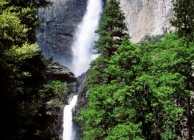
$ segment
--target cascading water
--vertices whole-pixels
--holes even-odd
[[[72,115],[72,109],[75,105],[77,101],[77,95],[75,95],[72,100],[70,104],[65,106],[63,116],[64,116],[63,119],[63,140],[74,140],[75,132],[73,130]]]
[[[81,24],[79,24],[78,28],[75,34],[74,41],[72,48],[73,54],[73,63],[72,70],[75,75],[78,76],[87,71],[89,67],[89,64],[91,61],[92,60],[97,57],[97,56],[93,54],[92,48],[94,44],[94,41],[98,39],[98,35],[96,33],[95,35],[95,30],[98,28],[100,17],[102,10],[102,1],[100,0],[88,0],[87,9],[87,10]]]
[[[101,11],[102,13],[102,0],[88,0],[87,6],[87,10],[84,16],[82,21],[79,25],[77,30],[75,34],[74,41],[72,48],[73,54],[73,62],[72,67],[71,69],[76,76],[78,76],[85,72],[86,72],[89,67],[89,63],[90,63],[92,59],[96,58],[97,56],[93,54],[92,50],[93,44],[94,46],[94,41],[98,39],[98,35],[95,34],[95,31],[98,27]],[[75,105],[77,100],[77,96],[74,96],[70,104],[71,105],[66,105],[64,109],[63,126],[63,140],[76,140],[73,128],[72,115],[72,109]]]

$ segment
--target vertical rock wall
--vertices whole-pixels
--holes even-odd
[[[38,43],[44,55],[48,58],[52,56],[54,57],[54,60],[59,62],[59,63],[68,67],[70,66],[72,59],[72,52],[71,48],[70,48],[73,41],[73,35],[77,27],[77,26],[81,21],[83,17],[86,10],[87,2],[87,0],[52,0],[50,1],[54,4],[53,5],[47,8],[45,8],[39,9],[39,18],[43,18],[45,20],[44,21],[41,26],[37,32]]]
[[[38,43],[43,53],[47,58],[53,56],[55,61],[57,61],[61,64],[66,66],[69,68],[72,61],[72,53],[71,46],[73,42],[73,36],[78,24],[80,23],[85,13],[87,4],[87,0],[50,0],[54,3],[52,6],[47,8],[43,8],[39,10],[39,18],[45,18],[43,23],[37,32]],[[120,0],[121,8],[125,14],[126,19],[125,21],[127,25],[129,34],[131,37],[131,41],[135,43],[139,42],[143,38],[147,35],[153,36],[162,34],[167,31],[173,30],[173,29],[169,22],[173,15],[173,8],[171,0]]]
[[[127,25],[129,33],[131,37],[131,41],[135,43],[139,42],[146,35],[154,36],[156,35],[160,35],[167,31],[174,30],[169,22],[169,19],[171,19],[173,15],[173,6],[171,2],[171,0],[120,0],[121,9],[122,9],[125,14],[126,19],[125,21]]]

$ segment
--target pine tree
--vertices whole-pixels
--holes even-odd
[[[95,44],[95,49],[99,57],[91,63],[91,69],[89,75],[89,90],[88,95],[89,99],[87,108],[82,111],[81,116],[77,119],[85,120],[85,124],[83,128],[85,140],[93,139],[94,140],[99,139],[114,140],[121,139],[126,140],[130,139],[139,140],[156,140],[160,139],[163,140],[176,139],[179,135],[181,138],[181,121],[184,114],[187,114],[188,139],[191,140],[193,131],[193,117],[191,113],[190,101],[190,91],[193,91],[194,87],[192,74],[193,70],[192,66],[194,58],[194,51],[192,39],[192,24],[187,24],[187,21],[183,20],[178,21],[176,15],[172,22],[173,23],[179,23],[174,25],[177,29],[179,36],[175,34],[166,35],[164,39],[160,42],[136,45],[132,44],[127,36],[124,39],[122,45],[120,39],[123,39],[125,32],[124,28],[120,29],[123,31],[121,36],[114,36],[114,23],[118,23],[117,20],[112,19],[111,17],[107,18],[110,15],[116,10],[112,7],[113,11],[111,12],[111,2],[113,4],[117,0],[109,0],[106,5],[99,29],[96,31],[101,37]],[[175,7],[175,15],[178,10]],[[176,0],[183,4],[181,0]],[[110,9],[106,11],[107,7]]]
[[[115,117],[111,115],[114,106],[114,102],[111,103],[112,92],[115,87],[109,84],[113,77],[105,71],[108,69],[110,59],[116,54],[118,49],[122,42],[123,37],[127,34],[127,30],[126,26],[124,22],[125,17],[119,6],[119,0],[108,0],[106,4],[98,30],[95,32],[101,37],[95,42],[94,49],[95,53],[99,54],[98,58],[93,61],[90,68],[89,72],[88,81],[87,83],[89,87],[89,97],[88,108],[82,112],[81,118],[85,120],[84,133],[84,139],[86,140],[105,139],[108,134],[108,129],[115,126],[119,122],[113,118]]]
[[[194,10],[194,1],[190,0],[172,0],[174,8],[173,10],[174,12],[174,16],[172,20],[171,21],[172,27],[173,25],[176,29],[178,33],[179,37],[185,36],[190,38],[190,40],[194,40],[194,14],[193,16]]]
[[[185,48],[184,48],[186,52],[190,52],[187,57],[189,57],[189,59],[178,66],[180,71],[181,71],[182,76],[183,74],[186,78],[185,82],[187,83],[187,90],[189,91],[193,91],[193,84],[192,72],[193,74],[192,68],[193,62],[189,62],[192,60],[191,55],[193,53],[190,48],[190,45],[194,40],[194,1],[190,0],[173,0],[174,10],[174,17],[171,21],[171,23],[176,29],[178,33],[179,37],[186,37]],[[191,140],[193,136],[192,135],[193,131],[192,122],[191,108],[190,104],[191,102],[191,98],[189,95],[185,102],[186,106],[187,125],[188,135],[188,140]],[[184,71],[179,68],[186,69],[188,70],[186,72],[186,70],[183,72]],[[183,67],[184,64],[184,68]]]
[[[105,7],[99,27],[96,31],[96,32],[100,37],[100,39],[96,41],[94,47],[95,53],[99,54],[101,56],[95,60],[91,63],[91,72],[90,76],[94,84],[95,83],[101,83],[99,82],[105,83],[103,82],[109,83],[111,78],[113,78],[111,76],[106,74],[105,70],[108,66],[108,62],[111,58],[112,56],[116,54],[118,47],[121,45],[123,37],[127,34],[127,30],[126,26],[124,22],[125,17],[119,6],[119,1],[117,0],[108,0]]]
[[[127,29],[125,24],[124,22],[125,18],[124,15],[119,6],[119,2],[116,0],[108,0],[106,6],[102,15],[102,20],[99,26],[98,30],[96,30],[96,32],[99,36],[100,34],[100,39],[97,41],[96,42],[94,48],[96,51],[96,53],[106,56],[107,58],[111,58],[111,56],[115,54],[118,48],[121,44],[122,43],[122,39],[126,34]]]

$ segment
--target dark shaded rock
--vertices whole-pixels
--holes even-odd
[[[72,90],[67,97],[64,97],[64,102],[58,102],[58,106],[53,106],[53,101],[50,101],[47,106],[52,111],[47,113],[58,115],[58,118],[55,130],[58,135],[62,138],[63,126],[62,128],[63,122],[63,109],[66,103],[67,105],[69,100],[77,91],[77,79],[74,75],[68,68],[70,68],[72,61],[72,53],[71,46],[73,42],[73,36],[76,29],[78,25],[81,21],[85,13],[87,4],[87,0],[49,0],[54,3],[51,7],[39,9],[39,13],[38,18],[45,20],[37,31],[37,37],[38,41],[37,42],[40,47],[42,52],[44,56],[48,58],[53,57],[55,61],[58,61],[61,65],[54,63],[47,68],[46,75],[47,81],[50,82],[54,80],[58,80],[64,82],[68,84]]]
[[[65,104],[69,104],[69,102],[73,96],[78,90],[77,91],[78,84],[77,79],[74,75],[67,67],[63,66],[56,62],[52,62],[48,67],[48,69],[46,72],[46,76],[48,83],[52,82],[54,80],[58,80],[65,83],[69,86],[71,90],[68,95],[67,95],[64,97],[59,96],[58,98],[51,100],[48,102],[47,103],[47,109],[51,111],[48,111],[47,113],[52,115],[56,115],[58,119],[57,119],[55,128],[55,132],[62,140],[63,128],[63,111]]]
[[[53,63],[53,64],[48,66],[48,70],[46,72],[47,81],[49,82],[54,80],[58,80],[62,82],[71,83],[77,82],[77,79],[73,73],[66,67],[57,63]]]
[[[60,62],[60,64],[64,65],[70,68],[72,60],[72,53],[71,46],[73,42],[73,36],[76,29],[78,25],[81,21],[83,17],[86,10],[87,2],[87,0],[52,0],[50,1],[54,3],[51,7],[39,9],[39,15],[38,15],[40,19],[44,18],[44,21],[40,27],[37,32],[37,37],[38,41],[37,41],[44,55],[49,59],[52,55],[54,59],[54,60]]]
[[[87,72],[85,73],[84,73],[80,76],[78,78],[79,87],[78,94],[78,98],[77,103],[73,110],[73,117],[76,117],[80,115],[81,110],[85,109],[87,107],[88,101],[88,95],[87,97],[88,90],[87,86],[84,84],[86,84],[88,72]],[[74,122],[74,129],[76,132],[76,137],[77,139],[75,140],[79,140],[82,136],[83,133],[81,129],[83,125],[84,121],[77,121],[79,122]]]
[[[63,128],[63,110],[65,105],[64,104],[64,103],[59,100],[57,100],[58,102],[57,106],[56,103],[54,106],[53,101],[52,99],[51,101],[47,102],[47,109],[50,110],[46,113],[52,115],[57,116],[57,118],[54,130],[55,134],[57,134],[61,140],[62,140]]]

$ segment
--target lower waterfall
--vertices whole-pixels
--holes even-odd
[[[64,115],[63,120],[63,140],[74,140],[75,138],[75,131],[73,129],[72,114],[72,110],[75,105],[77,101],[77,95],[75,95],[68,106],[67,104],[64,108],[64,110],[63,117]]]
[[[75,33],[74,40],[72,47],[71,46],[73,53],[73,60],[71,68],[70,66],[71,71],[76,75],[74,76],[78,76],[87,71],[89,67],[89,63],[98,56],[93,54],[93,50],[92,48],[94,44],[94,41],[98,39],[99,37],[96,33],[95,35],[95,30],[97,30],[99,23],[102,11],[102,0],[88,0],[87,5],[87,9],[82,21],[78,26],[78,27]],[[77,100],[77,96],[75,95],[72,100],[70,104],[71,105],[66,105],[64,109],[63,124],[63,140],[75,140],[76,133],[74,129],[73,130],[72,113],[72,109],[75,105]]]

